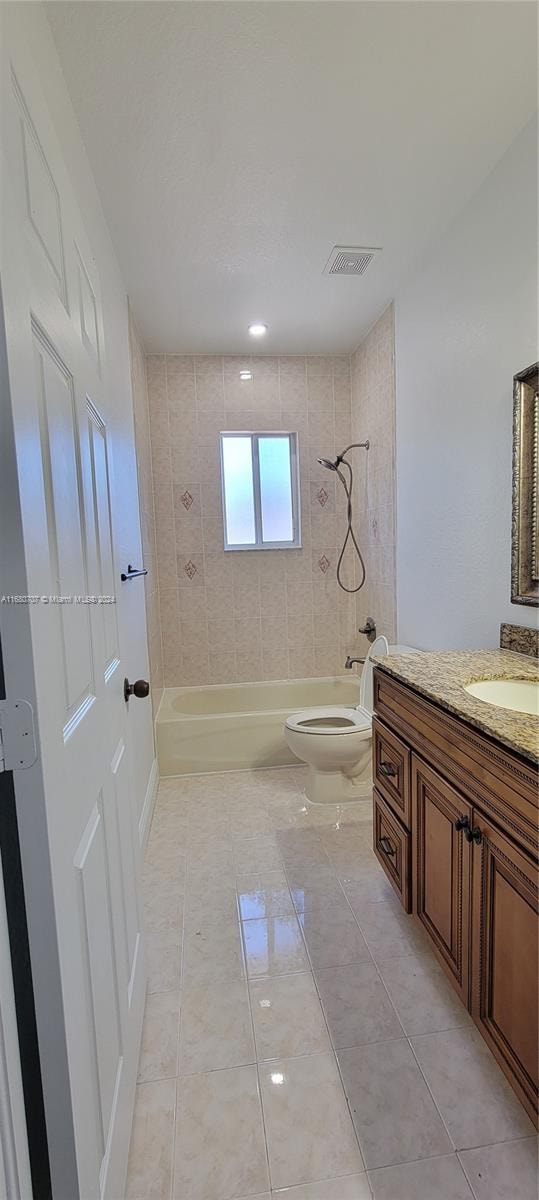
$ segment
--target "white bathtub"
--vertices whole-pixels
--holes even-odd
[[[352,706],[359,703],[359,679],[356,674],[345,677],[337,677],[165,689],[156,717],[156,734],[159,768],[162,776],[170,776],[250,768],[284,766],[298,763],[297,759],[288,748],[283,729],[287,715],[301,709],[318,705],[339,705]]]

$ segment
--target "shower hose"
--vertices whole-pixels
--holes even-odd
[[[347,501],[347,530],[341,551],[338,560],[336,572],[337,581],[342,590],[350,594],[354,594],[360,591],[365,582],[366,574],[365,564],[358,541],[354,532],[353,525],[352,493],[353,487],[353,472],[350,464],[346,459],[341,458],[339,464],[334,467],[345,490]],[[346,548],[350,540],[356,553],[361,569],[361,578],[357,586],[348,587],[343,583],[341,570]],[[349,478],[348,482],[342,470],[343,466],[349,469]]]

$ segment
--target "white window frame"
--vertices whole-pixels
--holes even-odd
[[[219,438],[222,503],[224,534],[224,551],[253,551],[283,549],[302,549],[301,528],[298,433],[294,431],[280,430],[262,430],[230,431],[220,431]],[[262,540],[262,525],[258,439],[264,437],[279,437],[288,439],[290,448],[290,461],[293,537],[291,541],[268,542]],[[249,544],[228,543],[227,534],[224,463],[223,454],[223,440],[233,437],[250,437],[251,443],[255,529],[256,541]]]

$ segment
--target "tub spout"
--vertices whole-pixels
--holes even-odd
[[[348,656],[345,663],[345,669],[352,669],[353,665],[358,664],[365,664],[365,658],[355,657]]]

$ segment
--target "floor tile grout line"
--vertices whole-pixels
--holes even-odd
[[[182,877],[184,903],[182,907],[181,936],[180,969],[178,989],[179,999],[178,1026],[176,1038],[176,1075],[174,1079],[174,1103],[172,1117],[172,1133],[170,1151],[170,1170],[168,1194],[170,1200],[172,1200],[174,1193],[176,1121],[177,1121],[179,1058],[179,1051],[182,998],[182,981],[183,975],[182,971],[183,957],[183,938],[185,915],[185,900],[186,872]],[[152,817],[152,821],[148,843],[149,844],[159,804],[159,794],[157,800]],[[166,992],[151,993],[147,991],[145,1005],[149,994],[166,994]],[[169,992],[176,989],[168,989]],[[179,893],[182,888],[178,887]]]
[[[329,1028],[327,1024],[326,1015],[317,983],[316,976],[302,926],[300,921],[300,926],[304,940],[307,953],[311,967],[315,985],[328,1031],[338,1071],[346,1101],[360,1150],[361,1160],[363,1161],[363,1154],[361,1146],[360,1138],[353,1119],[351,1108],[348,1098],[336,1050],[333,1045]],[[349,899],[345,892],[340,879],[334,867],[336,878],[341,889],[346,898],[349,908],[352,913],[355,922],[364,940],[376,970],[377,975],[381,982],[388,997],[389,1002],[399,1024],[403,1032],[403,1037],[408,1043],[413,1054],[413,1049],[403,1027],[381,975],[377,964],[373,958],[369,945],[356,914],[352,909]],[[456,1148],[450,1135],[444,1120],[428,1084],[414,1053],[414,1058],[418,1066],[430,1094],[433,1102],[442,1122],[442,1126],[446,1130],[448,1138],[456,1154]],[[404,1040],[402,1039],[390,1039],[393,1040]],[[369,1043],[372,1044],[380,1044],[378,1043]]]
[[[378,975],[387,995],[392,1008],[403,1031],[404,1038],[407,1042],[422,1077],[433,1102],[435,1109],[439,1116],[443,1127],[447,1134],[450,1144],[455,1152],[457,1149],[441,1111],[437,1103],[412,1046],[410,1038],[406,1032],[398,1014],[379,968],[378,963],[374,960]],[[361,928],[360,920],[356,917],[357,923],[368,945],[367,939]]]
[[[421,1163],[430,1162],[435,1162],[440,1159],[452,1158],[456,1160],[463,1174],[464,1179],[470,1190],[471,1196],[475,1200],[480,1200],[470,1183],[462,1165],[459,1160],[458,1151],[449,1151],[445,1154],[431,1155],[424,1158],[408,1160],[368,1169],[367,1176],[371,1186],[371,1176],[383,1171],[394,1169],[404,1168],[408,1166],[416,1166]]]
[[[318,998],[323,1018],[325,1024],[334,1061],[341,1087],[346,1107],[358,1147],[360,1161],[363,1167],[365,1174],[367,1170],[360,1141],[359,1136],[353,1117],[350,1103],[347,1095],[341,1070],[336,1050],[334,1046],[325,1010],[320,993],[315,973],[309,955],[309,962],[311,965],[311,973],[314,985]],[[366,1176],[369,1189],[371,1191],[370,1182]]]
[[[242,948],[245,957],[246,985],[254,1052],[257,1061],[255,1065],[257,1086],[257,1092],[259,1100],[265,1151],[267,1176],[270,1195],[273,1191],[268,1139],[266,1119],[258,1060],[258,1050],[252,1004],[249,975],[246,958],[246,951],[244,939],[243,923],[241,915],[239,895],[236,884],[236,898]]]
[[[447,1134],[450,1143],[456,1153],[457,1147],[446,1122],[440,1107],[437,1102],[427,1078],[415,1053],[411,1038],[407,1035],[407,1041],[415,1061],[438,1113],[443,1126]]]
[[[475,1200],[480,1200],[479,1196],[475,1189],[466,1169],[460,1158],[460,1154],[457,1149],[456,1154],[457,1159],[472,1193]]]

